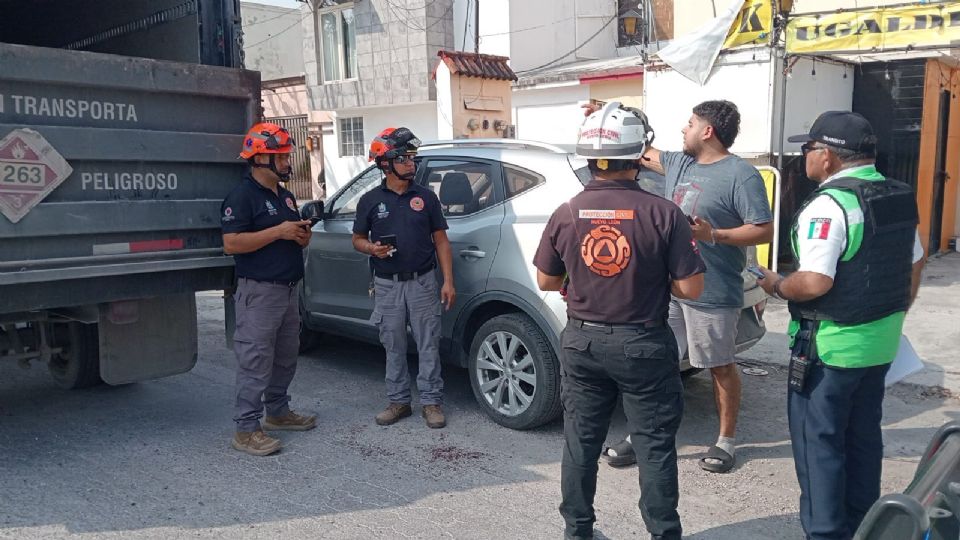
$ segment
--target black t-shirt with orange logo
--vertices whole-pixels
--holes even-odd
[[[568,274],[570,281],[567,294],[568,316],[576,319],[614,324],[636,324],[667,319],[671,281],[685,279],[707,270],[698,252],[689,224],[679,207],[667,200],[642,190],[635,181],[593,180],[583,191],[552,213],[534,258],[534,265],[543,273],[554,276]]]

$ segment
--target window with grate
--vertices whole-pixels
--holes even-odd
[[[357,156],[363,156],[367,155],[363,129],[363,117],[339,118],[339,133],[340,157]]]

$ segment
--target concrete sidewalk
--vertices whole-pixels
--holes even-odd
[[[960,396],[960,253],[952,252],[929,259],[923,274],[923,280],[916,302],[906,318],[904,332],[926,366],[924,370],[909,377],[903,382],[944,389],[955,396]],[[788,359],[786,330],[789,317],[785,303],[773,299],[768,304],[764,319],[768,333],[757,345],[742,355],[744,359],[787,365]]]

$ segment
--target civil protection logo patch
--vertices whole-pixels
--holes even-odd
[[[425,205],[424,200],[419,196],[411,199],[410,203],[410,207],[414,210],[418,212],[422,211]]]
[[[604,277],[613,277],[620,273],[628,266],[632,254],[632,250],[627,239],[619,229],[608,225],[600,225],[585,235],[581,244],[581,256],[584,263],[592,272]]]

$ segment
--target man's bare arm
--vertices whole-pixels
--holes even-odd
[[[912,265],[911,286],[911,294],[910,301],[911,307],[917,297],[922,278],[922,273],[925,263],[925,259],[921,259]]]
[[[781,281],[779,288],[779,292],[784,299],[791,300],[797,302],[806,302],[825,295],[833,286],[834,280],[828,276],[814,272],[804,271],[798,271]]]
[[[563,285],[564,276],[553,276],[544,273],[538,269],[537,274],[537,280],[539,289],[543,291],[559,291]]]
[[[739,227],[728,229],[716,229],[715,236],[717,243],[742,247],[759,245],[772,242],[774,233],[774,224],[771,222],[760,224],[746,224]]]
[[[642,166],[661,175],[665,174],[664,168],[660,160],[661,156],[661,151],[652,147],[648,147],[641,159],[639,161]]]
[[[702,293],[704,288],[704,274],[700,273],[684,279],[671,281],[671,291],[672,295],[680,299],[693,300],[697,299]]]

